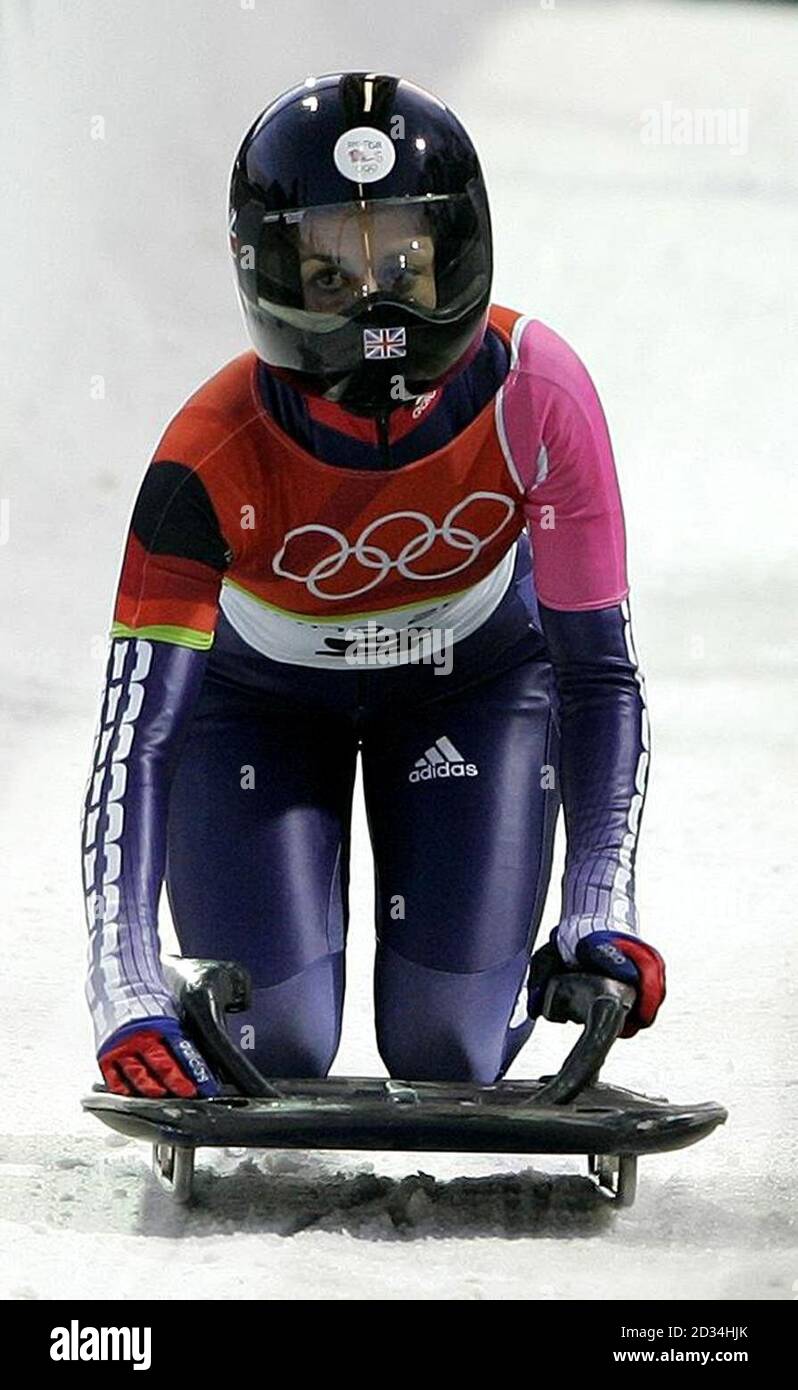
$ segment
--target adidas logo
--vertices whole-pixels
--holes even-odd
[[[409,782],[414,783],[441,778],[462,777],[478,776],[478,767],[472,763],[466,763],[463,757],[447,737],[442,736],[418,759],[409,775]]]

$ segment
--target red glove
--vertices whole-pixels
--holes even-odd
[[[159,1098],[170,1095],[185,1098],[219,1094],[219,1088],[207,1065],[176,1020],[165,1018],[125,1025],[114,1033],[99,1050],[98,1061],[108,1089],[117,1094]]]
[[[649,1027],[653,1024],[666,993],[665,966],[663,958],[657,950],[636,936],[616,931],[598,931],[583,937],[576,946],[575,955],[578,966],[593,973],[608,976],[633,986],[637,992],[636,1001],[629,1013],[621,1037],[632,1037],[641,1029]]]

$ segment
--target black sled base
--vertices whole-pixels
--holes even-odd
[[[635,1196],[637,1156],[678,1149],[700,1141],[727,1118],[724,1108],[712,1102],[682,1106],[598,1082],[598,1070],[622,1027],[633,993],[616,982],[575,974],[553,976],[548,984],[543,1011],[550,1020],[582,1022],[584,1030],[556,1076],[534,1081],[504,1081],[491,1085],[350,1078],[267,1081],[232,1044],[224,1026],[224,1014],[245,1007],[249,982],[239,967],[212,962],[181,961],[170,981],[180,997],[185,1020],[196,1041],[232,1093],[208,1100],[149,1099],[120,1096],[98,1089],[83,1101],[84,1108],[122,1135],[152,1143],[155,1174],[179,1202],[191,1197],[195,1150],[204,1147],[228,1147],[518,1154],[586,1154],[589,1171],[600,1190],[619,1205],[630,1206]]]

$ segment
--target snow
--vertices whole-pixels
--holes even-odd
[[[0,292],[15,331],[5,381],[0,563],[9,596],[0,611],[2,930],[0,1205],[0,1297],[291,1299],[791,1298],[796,1293],[796,1123],[798,1108],[793,797],[795,688],[793,518],[796,268],[796,30],[790,10],[760,5],[459,3],[454,33],[449,6],[305,2],[301,26],[289,6],[195,3],[66,4],[4,4],[3,153],[16,194],[0,265]],[[159,431],[184,397],[243,344],[224,243],[224,189],[230,158],[243,129],[271,95],[307,72],[341,66],[403,71],[444,95],[474,130],[489,175],[497,232],[497,299],[545,319],[576,346],[598,381],[615,440],[628,520],[636,639],[647,676],[655,744],[639,867],[642,928],[668,955],[671,993],[656,1029],[614,1051],[607,1078],[677,1099],[717,1098],[730,1108],[729,1124],[695,1149],[642,1159],[638,1204],[617,1216],[595,1200],[576,1160],[337,1154],[202,1154],[196,1209],[176,1211],[148,1179],[145,1147],[109,1134],[80,1113],[79,1097],[95,1079],[82,990],[85,944],[78,869],[78,815],[96,713],[110,601],[132,497]],[[338,1072],[381,1074],[371,1020],[371,873],[361,806],[355,826],[349,990]],[[666,103],[747,111],[747,148],[643,144],[641,113]],[[543,1024],[513,1070],[518,1076],[550,1071],[567,1049],[567,1031]],[[557,918],[556,887],[547,906],[544,930]],[[105,139],[89,138],[95,117],[105,117]]]

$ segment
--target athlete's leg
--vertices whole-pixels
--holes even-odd
[[[558,803],[556,784],[557,734],[552,705],[553,676],[546,661],[531,659],[464,692],[383,715],[364,739],[364,782],[375,857],[378,937],[375,983],[378,1044],[391,1075],[420,1079],[463,1079],[489,1084],[504,1072],[532,1030],[526,1011],[525,977],[548,883]]]
[[[356,758],[355,738],[344,717],[306,709],[208,677],[177,768],[170,801],[167,882],[173,917],[183,955],[237,960],[249,970],[253,986],[252,1009],[228,1018],[231,1035],[264,1074],[278,1077],[322,1075],[329,1069],[338,1047],[343,996],[350,809]]]

